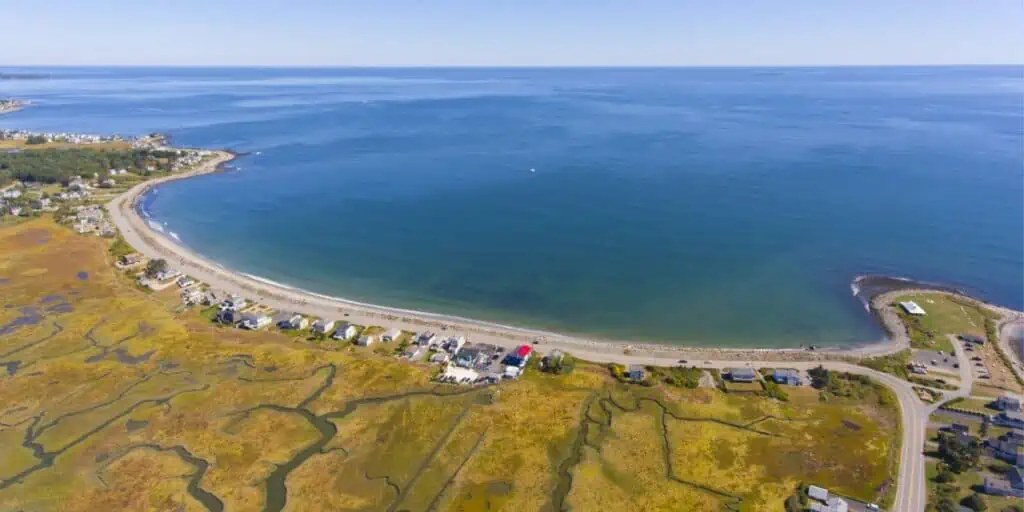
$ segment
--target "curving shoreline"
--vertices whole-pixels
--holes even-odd
[[[310,315],[413,331],[436,330],[470,337],[473,341],[508,346],[537,341],[547,350],[558,348],[594,362],[635,360],[641,364],[676,364],[679,359],[704,358],[746,360],[782,359],[789,360],[819,360],[890,354],[909,347],[909,340],[897,316],[883,306],[891,294],[909,292],[901,290],[878,294],[870,299],[870,309],[890,336],[850,347],[826,348],[810,351],[800,348],[735,348],[691,347],[588,338],[449,315],[377,305],[311,292],[229,269],[194,252],[164,234],[153,229],[139,213],[140,200],[154,187],[172,181],[190,178],[218,171],[239,155],[229,151],[216,151],[212,159],[187,172],[158,178],[135,186],[108,203],[107,208],[112,220],[128,243],[147,257],[167,259],[174,266],[215,288],[249,297],[275,309],[295,311]]]

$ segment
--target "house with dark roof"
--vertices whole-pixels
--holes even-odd
[[[993,405],[999,410],[1004,411],[1015,411],[1019,412],[1021,408],[1021,401],[1019,397],[1013,395],[1005,394],[1000,396],[999,396]]]
[[[1012,467],[1007,473],[1005,478],[997,478],[989,477],[985,478],[983,486],[985,493],[994,495],[1005,496],[1024,497],[1024,481],[1022,481],[1022,470],[1017,467]]]
[[[1024,429],[1024,416],[1021,412],[1006,411],[1004,410],[992,419],[992,423],[998,426],[1002,426],[1017,429]]]
[[[775,369],[772,374],[773,381],[779,384],[784,384],[788,385],[799,386],[803,384],[803,382],[799,372],[794,369]]]
[[[626,376],[630,379],[636,381],[642,381],[646,378],[645,367],[642,365],[630,365],[627,371]]]
[[[234,309],[225,309],[218,312],[216,319],[219,323],[230,325],[235,325],[242,321],[242,313]]]
[[[744,382],[748,383],[756,381],[757,376],[753,369],[749,368],[733,368],[729,370],[729,377],[732,382]]]
[[[532,354],[532,347],[529,345],[521,345],[515,349],[515,350],[508,354],[503,362],[507,366],[514,366],[520,368],[524,368]]]

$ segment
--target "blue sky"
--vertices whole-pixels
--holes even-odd
[[[1024,64],[1024,1],[1020,0],[617,0],[206,0],[0,0],[0,65],[336,65],[340,66],[521,65],[725,65]]]

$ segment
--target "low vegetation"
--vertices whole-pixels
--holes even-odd
[[[878,371],[891,374],[900,378],[906,379],[910,376],[907,367],[911,358],[911,350],[904,350],[889,355],[860,359],[858,364]]]
[[[649,371],[644,386],[622,383],[604,367],[571,359],[572,371],[529,371],[518,381],[473,388],[432,384],[433,368],[360,349],[332,350],[269,330],[250,332],[219,328],[194,312],[179,310],[175,289],[145,294],[136,289],[132,279],[109,267],[108,241],[76,235],[44,218],[0,228],[0,372],[4,373],[0,391],[0,503],[12,510],[405,510],[715,510],[778,511],[800,482],[814,483],[865,501],[881,501],[890,492],[898,447],[898,412],[870,382],[843,375],[821,375],[822,389],[787,388],[788,403],[752,394],[726,394],[715,388],[691,389],[692,370]]]
[[[102,176],[106,175],[109,169],[127,169],[140,174],[148,174],[147,168],[152,167],[158,171],[166,171],[170,169],[170,158],[175,154],[170,152],[141,149],[126,149],[106,150],[78,147],[80,148],[30,150],[13,152],[0,152],[0,185],[4,185],[14,180],[45,183],[68,183],[74,175],[91,176],[96,173]]]

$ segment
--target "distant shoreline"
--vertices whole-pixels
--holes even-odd
[[[131,245],[147,256],[165,258],[172,265],[215,288],[242,295],[280,310],[292,310],[316,316],[345,319],[353,322],[391,326],[420,332],[425,330],[452,331],[472,337],[474,341],[501,344],[538,342],[550,348],[560,348],[591,360],[602,360],[613,354],[620,357],[626,352],[661,358],[707,357],[744,359],[785,356],[794,360],[814,360],[847,356],[881,355],[895,352],[910,346],[904,334],[888,328],[889,336],[880,340],[867,341],[850,347],[818,347],[813,351],[802,348],[730,348],[685,346],[583,337],[444,314],[384,306],[316,293],[233,270],[195,253],[170,237],[153,229],[139,211],[142,199],[155,187],[173,181],[190,178],[219,171],[239,155],[229,151],[217,151],[214,158],[193,171],[159,178],[137,185],[111,201],[107,206],[114,222]],[[874,306],[879,297],[872,297],[872,314],[880,315],[883,327],[888,324]]]
[[[0,100],[0,115],[14,113],[23,110],[32,104],[30,102],[21,100],[15,100]]]

